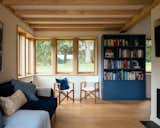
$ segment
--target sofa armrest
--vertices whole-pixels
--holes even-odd
[[[37,96],[44,97],[50,97],[54,96],[53,93],[53,89],[51,88],[36,88],[36,92]]]

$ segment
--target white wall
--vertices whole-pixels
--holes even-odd
[[[156,92],[157,88],[160,88],[160,67],[159,69],[160,65],[160,58],[157,58],[155,55],[155,48],[154,41],[155,43],[154,37],[154,33],[155,21],[159,19],[160,19],[160,5],[157,6],[157,7],[152,10],[151,15],[151,26],[152,24],[151,33],[151,37],[153,42],[152,53],[152,71],[151,86],[151,120],[155,121],[156,123],[160,125],[160,119],[157,118],[157,96]]]
[[[146,34],[147,39],[148,38],[151,38],[151,16],[149,15],[147,16],[133,27],[128,31],[127,30],[127,34]]]
[[[2,82],[8,80],[12,78],[16,78],[17,76],[17,54],[16,47],[17,49],[16,42],[16,37],[17,39],[16,30],[16,26],[19,25],[24,28],[28,31],[32,33],[33,33],[32,29],[31,29],[24,23],[20,21],[17,17],[12,14],[12,12],[7,9],[2,5],[0,3],[0,21],[3,22],[4,26],[3,41],[3,70],[4,71],[0,72],[0,82]]]

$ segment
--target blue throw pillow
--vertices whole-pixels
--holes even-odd
[[[69,86],[67,78],[63,78],[65,79],[56,79],[56,82],[61,84],[60,88],[61,87],[60,89],[63,90],[69,89]]]
[[[36,87],[31,83],[24,82],[17,80],[12,80],[12,84],[14,85],[15,91],[19,89],[23,91],[29,101],[34,101],[38,100],[38,99],[35,94],[36,92]]]

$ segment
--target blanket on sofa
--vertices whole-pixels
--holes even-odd
[[[21,110],[17,111],[15,114],[11,115],[13,116],[5,117],[5,128],[51,128],[51,126],[49,114],[48,112],[39,110]]]

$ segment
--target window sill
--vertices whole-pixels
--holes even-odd
[[[49,74],[45,73],[44,74],[40,73],[36,73],[38,74],[34,74],[34,76],[97,76],[97,74],[93,73],[88,74],[86,73],[87,74],[83,73],[75,74],[71,74],[67,73],[69,74],[65,73],[61,73],[57,74],[59,73],[55,74],[51,74],[47,73]]]
[[[151,76],[151,72],[146,72],[146,76]]]
[[[25,76],[18,76],[18,80],[19,79],[30,77],[35,76],[33,75],[27,75]]]

